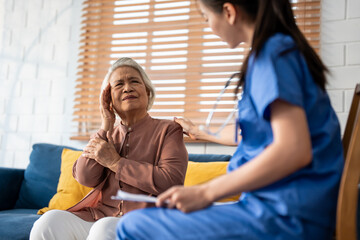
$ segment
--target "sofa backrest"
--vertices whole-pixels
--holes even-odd
[[[189,161],[198,162],[215,162],[230,161],[231,157],[232,157],[231,155],[215,154],[189,154]]]

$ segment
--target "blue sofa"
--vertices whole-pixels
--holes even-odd
[[[49,201],[56,192],[58,181],[60,174],[61,156],[63,148],[76,149],[71,147],[41,143],[34,145],[30,157],[30,163],[26,169],[0,168],[0,240],[22,240],[29,239],[29,234],[34,222],[41,216],[37,214],[38,209],[48,206]],[[197,154],[189,154],[189,160],[197,162],[220,161],[229,161],[231,155]]]

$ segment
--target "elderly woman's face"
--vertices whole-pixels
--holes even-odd
[[[147,111],[148,99],[148,94],[145,85],[139,72],[135,69],[127,66],[123,66],[116,69],[111,75],[109,81],[110,81],[113,106],[120,116],[125,113],[131,111],[138,111],[140,112]]]

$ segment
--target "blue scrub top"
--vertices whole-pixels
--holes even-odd
[[[242,201],[251,200],[250,196],[260,199],[263,204],[274,209],[277,214],[284,216],[295,216],[328,227],[334,227],[338,190],[344,162],[339,123],[336,115],[331,105],[327,93],[320,89],[313,80],[303,56],[298,50],[294,41],[290,36],[278,33],[274,35],[267,41],[257,57],[250,55],[243,96],[239,103],[239,114],[238,123],[241,129],[242,139],[229,164],[228,171],[232,171],[248,161],[250,161],[264,150],[273,140],[273,135],[270,123],[270,104],[278,99],[301,107],[305,110],[311,137],[313,159],[310,164],[287,177],[268,186],[242,195]]]

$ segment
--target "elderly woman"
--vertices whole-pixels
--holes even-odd
[[[140,65],[130,58],[120,58],[111,67],[103,82],[103,88],[100,100],[100,110],[102,118],[101,128],[89,142],[85,148],[82,155],[75,163],[73,169],[74,178],[83,185],[95,188],[88,195],[77,204],[66,211],[54,210],[47,212],[35,223],[29,239],[115,239],[115,233],[116,225],[120,217],[130,211],[136,209],[154,206],[148,203],[113,200],[112,198],[120,189],[126,192],[156,196],[175,185],[183,185],[187,164],[187,152],[183,140],[183,134],[181,126],[173,121],[154,119],[149,116],[147,112],[151,107],[154,100],[154,89],[148,77]],[[121,119],[121,124],[114,127],[116,113]]]

